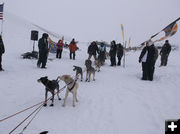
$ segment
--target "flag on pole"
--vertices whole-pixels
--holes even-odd
[[[122,23],[121,26],[121,27],[123,40],[124,42],[124,28]]]
[[[151,39],[158,35],[160,32],[164,31],[165,32],[165,36],[160,38],[161,39],[156,40],[155,42],[161,41],[167,39],[167,38],[172,36],[177,32],[178,26],[176,23],[179,19],[180,21],[180,18],[177,19],[163,29],[159,32],[152,36],[151,35]]]
[[[0,4],[0,20],[3,20],[3,10],[4,4]]]

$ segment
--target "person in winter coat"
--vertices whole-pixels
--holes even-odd
[[[2,67],[2,54],[4,54],[5,50],[4,45],[1,34],[0,37],[0,71],[4,71],[4,69]]]
[[[98,47],[95,41],[94,41],[89,45],[88,49],[88,53],[89,55],[88,59],[90,60],[93,55],[94,59],[95,61],[96,59],[96,55],[98,52]]]
[[[105,58],[106,48],[104,43],[101,43],[99,48],[99,52],[98,59],[100,61],[101,65],[103,65],[105,61]]]
[[[148,80],[152,81],[153,80],[153,76],[155,67],[156,53],[155,47],[152,41],[150,40],[149,40],[146,45],[143,49],[140,55],[139,59],[139,63],[143,62],[142,63],[142,68],[143,74],[141,79],[144,80]]]
[[[63,49],[64,44],[62,40],[59,40],[57,44],[56,58],[62,59],[61,58],[61,57]]]
[[[110,58],[111,65],[109,66],[116,66],[116,59],[117,47],[116,42],[113,40],[111,43],[109,54]]]
[[[75,60],[75,55],[76,57],[75,53],[78,48],[76,44],[75,39],[73,38],[69,45],[70,55],[70,59],[72,59],[72,54],[73,56],[73,60]]]
[[[167,64],[169,54],[171,51],[171,45],[170,45],[168,40],[166,40],[165,43],[162,48],[160,52],[161,58],[161,65],[159,66],[166,66]]]
[[[46,68],[47,59],[48,55],[48,34],[47,33],[43,33],[42,38],[40,38],[38,42],[39,54],[39,58],[37,64],[38,68],[39,67],[41,66],[41,68]],[[42,66],[41,65],[42,63]]]
[[[117,53],[118,61],[117,65],[120,66],[121,65],[121,61],[124,51],[124,49],[122,45],[121,44],[120,42],[118,45],[117,43]]]

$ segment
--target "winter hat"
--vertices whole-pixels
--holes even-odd
[[[48,38],[48,34],[47,33],[43,33],[42,37],[47,39]]]

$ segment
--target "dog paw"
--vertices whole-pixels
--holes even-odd
[[[75,107],[75,104],[71,105],[74,107]]]
[[[42,105],[45,107],[48,105],[46,104]]]
[[[51,107],[55,105],[53,104],[50,105]]]

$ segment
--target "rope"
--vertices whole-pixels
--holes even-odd
[[[16,113],[6,117],[0,120],[0,122],[2,122],[6,120],[19,114],[33,108],[34,107],[39,105],[45,102],[46,101],[41,101],[43,102],[38,103],[27,108]],[[62,91],[63,91],[63,89],[67,86],[65,85],[64,87],[59,90],[59,93]],[[46,100],[47,101],[52,98],[52,96]],[[54,94],[55,96],[58,92],[57,92]]]
[[[29,126],[32,121],[40,111],[42,108],[43,106],[43,104],[35,114],[33,117],[23,129],[21,133],[19,134],[23,134],[23,133],[28,126]]]
[[[20,126],[29,118],[35,113],[35,114],[32,118],[19,134],[23,134],[23,133],[30,124],[40,111],[42,108],[44,104],[41,103],[44,103],[51,99],[52,97],[53,96],[50,97],[46,100],[36,104],[27,108],[23,110],[21,110],[21,111],[7,117],[0,120],[0,122],[4,121],[21,113],[33,108],[34,107],[39,105],[41,105],[37,108],[28,116],[21,122],[12,130],[11,130],[9,134],[11,134],[13,132]],[[58,91],[53,95],[57,95],[55,94],[59,93],[64,90],[66,86],[67,86],[73,82],[71,82],[67,84],[59,90],[59,92]],[[77,76],[74,81],[76,82],[78,78]]]
[[[42,103],[44,103],[44,101],[41,102],[27,108],[16,113],[2,119],[0,121],[1,122],[6,120],[19,114],[33,108],[34,107],[40,105]]]
[[[21,122],[12,130],[11,130],[9,134],[11,134],[13,132],[23,123],[31,116],[39,109],[44,105],[40,105],[39,107],[35,109],[32,113]]]

